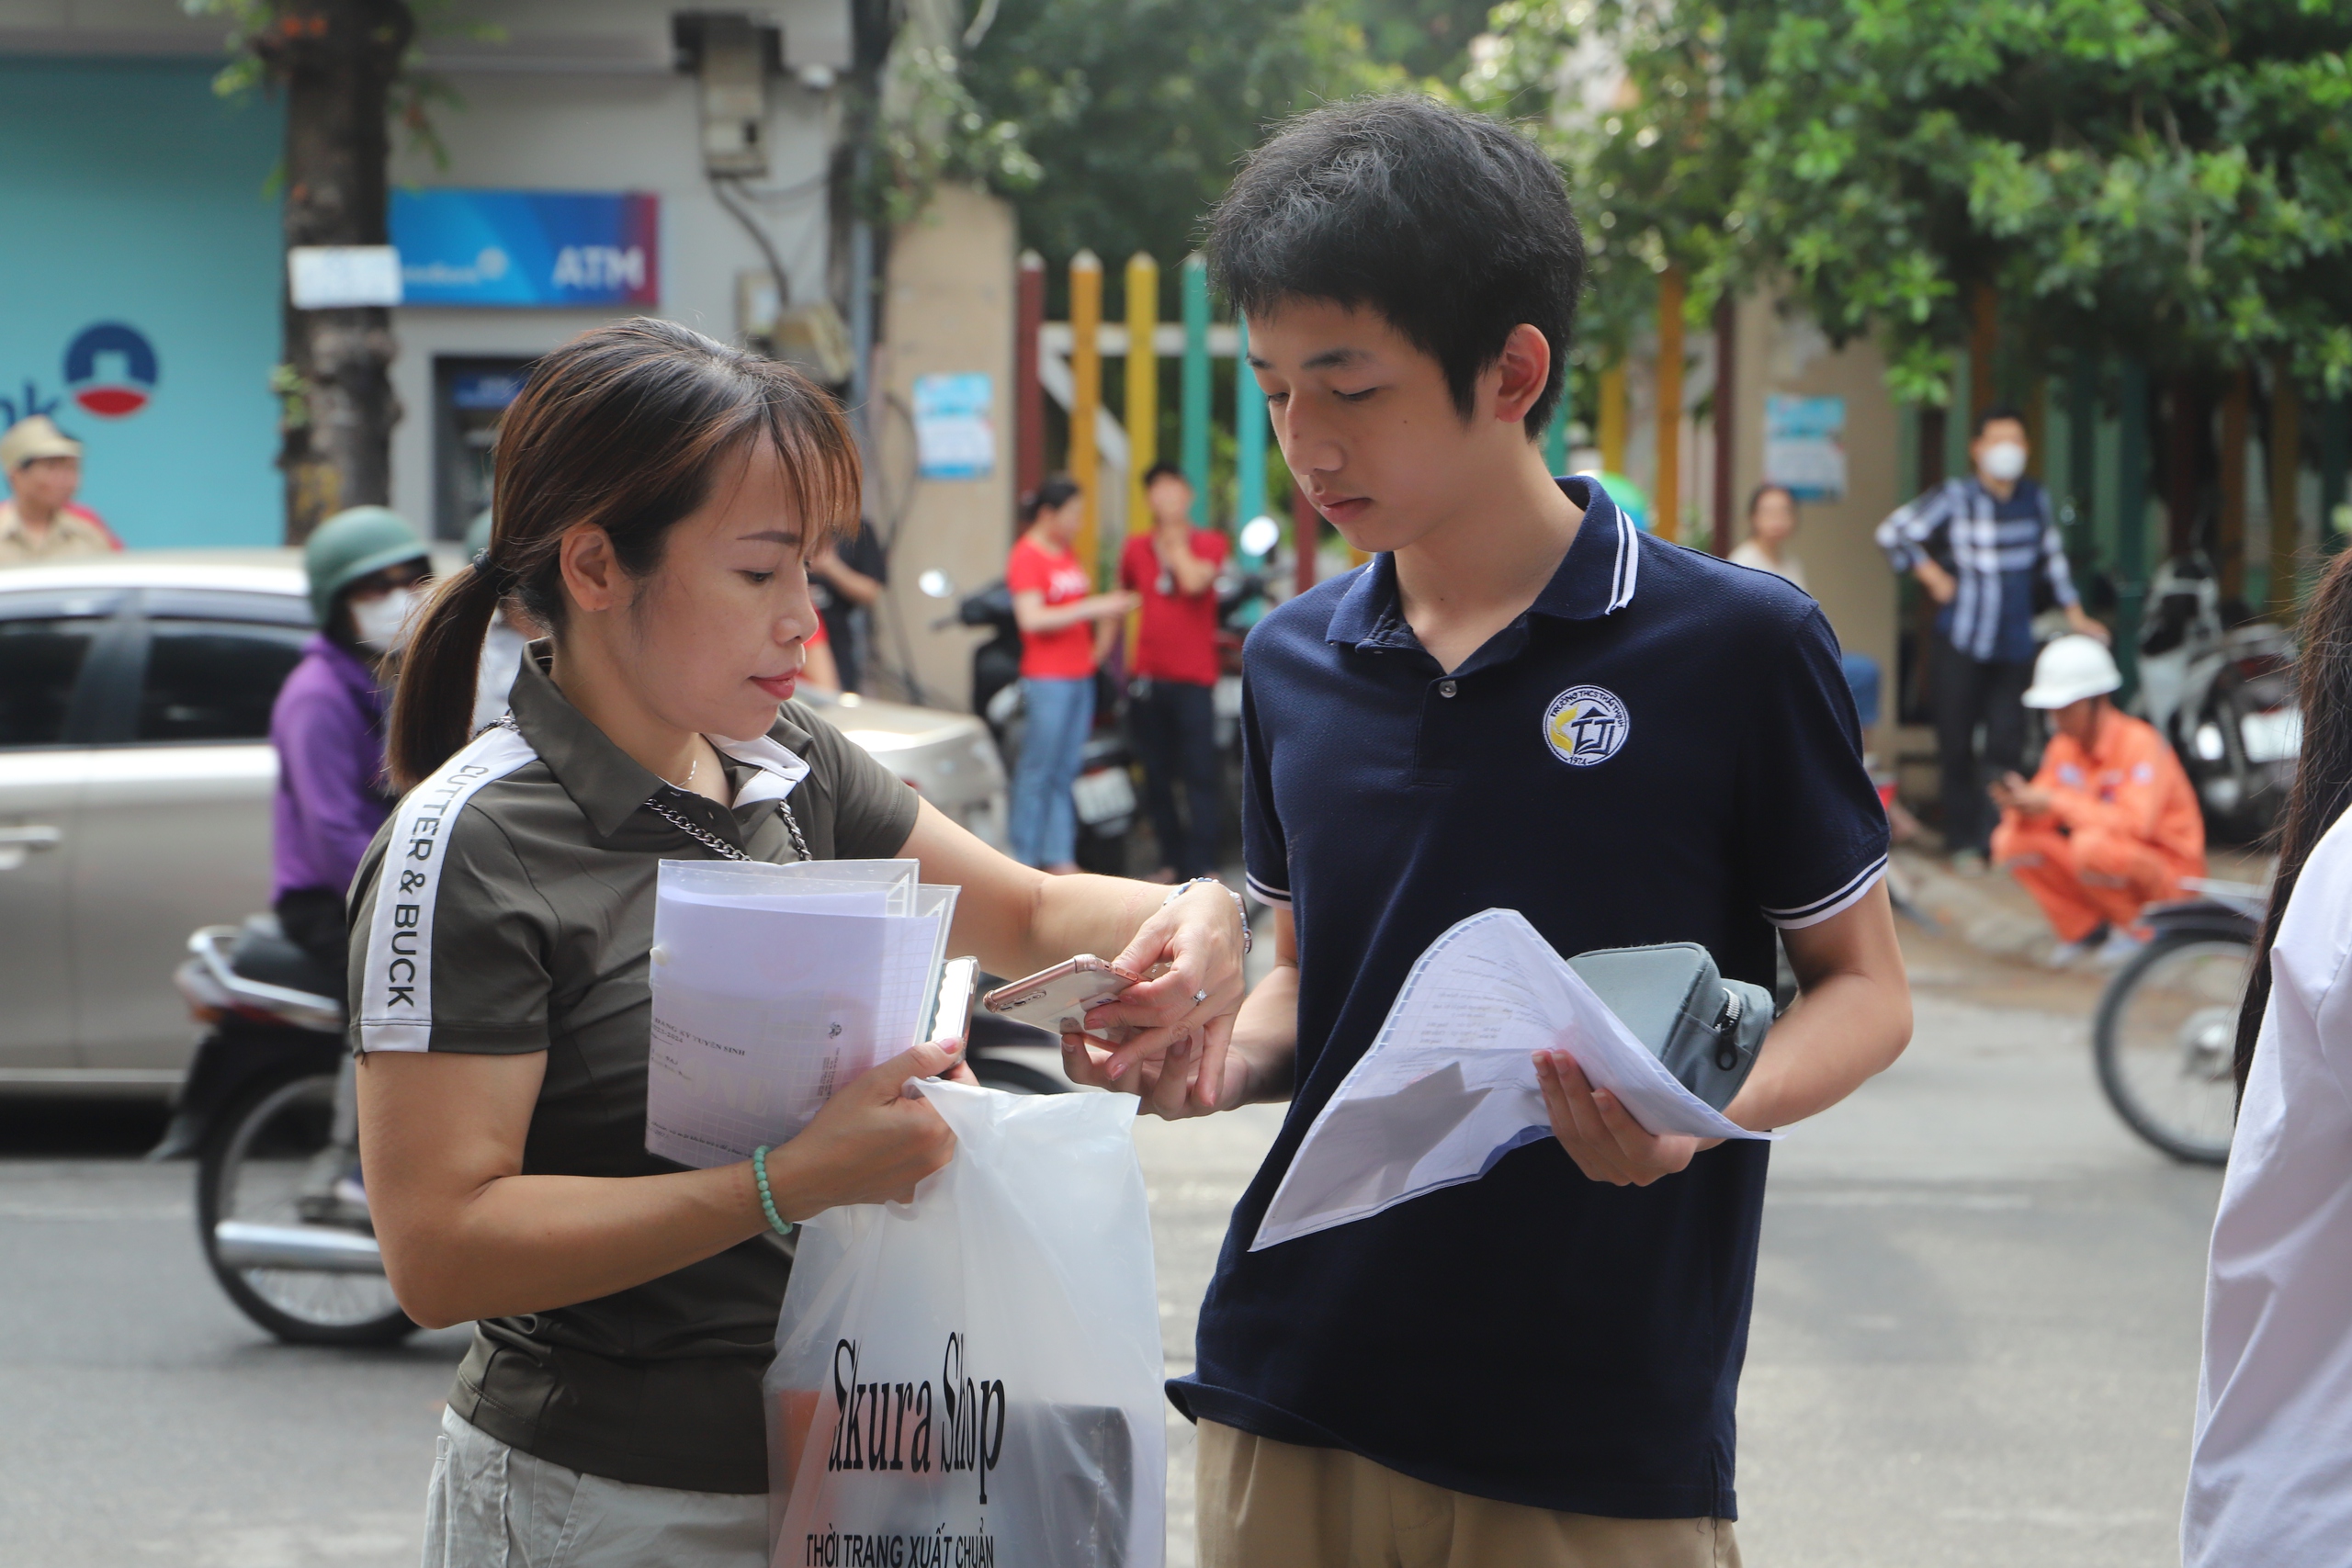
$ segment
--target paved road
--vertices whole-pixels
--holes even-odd
[[[1913,943],[1920,1037],[1903,1063],[1855,1100],[1796,1132],[1777,1150],[1741,1417],[1742,1538],[1749,1563],[1823,1568],[1990,1563],[2077,1568],[2169,1562],[2193,1390],[2202,1249],[2218,1179],[2169,1165],[2129,1138],[2097,1097],[2081,1043],[2089,986],[1994,967],[1931,942]],[[360,1355],[286,1349],[248,1326],[210,1284],[192,1237],[188,1168],[137,1164],[154,1119],[135,1110],[0,1105],[0,1562],[73,1568],[171,1563],[176,1568],[409,1568],[437,1409],[464,1336],[423,1335],[397,1352]],[[1138,1137],[1153,1194],[1165,1337],[1171,1370],[1190,1364],[1193,1317],[1229,1209],[1279,1118],[1263,1107],[1208,1122],[1143,1126]],[[1190,1427],[1171,1422],[1171,1566],[1192,1564]]]

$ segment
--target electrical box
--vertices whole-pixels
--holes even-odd
[[[673,33],[681,66],[696,75],[704,165],[708,175],[730,176],[764,176],[769,167],[765,139],[766,78],[773,65],[780,65],[780,32],[739,13],[677,13],[673,18]]]

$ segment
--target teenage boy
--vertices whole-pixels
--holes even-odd
[[[2025,474],[2030,456],[2024,417],[2014,408],[1994,404],[1976,415],[1970,449],[1973,474],[1948,480],[1886,517],[1875,536],[1895,571],[1911,571],[1937,605],[1931,670],[1945,840],[1955,870],[1967,876],[1983,874],[1992,826],[1982,770],[2002,777],[2020,766],[2025,737],[2021,700],[2037,650],[2032,626],[2038,578],[2046,586],[2075,633],[2107,641],[2110,633],[2080,606],[2045,490]],[[1985,738],[1981,763],[1974,737],[1981,722]]]
[[[1227,555],[1224,536],[1191,524],[1194,490],[1180,467],[1161,461],[1148,471],[1144,489],[1153,527],[1127,540],[1121,558],[1121,586],[1141,597],[1141,608],[1130,689],[1130,720],[1145,773],[1146,800],[1159,843],[1161,866],[1155,879],[1171,882],[1216,874],[1222,770],[1216,739],[1214,693],[1218,675],[1216,576]],[[1184,798],[1182,817],[1175,798],[1180,782]]]
[[[1728,1111],[1744,1127],[1779,1128],[1836,1103],[1898,1055],[1910,1032],[1909,1000],[1883,879],[1887,838],[1832,637],[1815,602],[1785,582],[1639,535],[1594,482],[1548,477],[1536,442],[1557,399],[1583,269],[1581,240],[1557,171],[1512,130],[1419,99],[1333,105],[1291,121],[1251,157],[1212,218],[1208,253],[1223,289],[1248,318],[1250,356],[1287,463],[1319,512],[1374,561],[1290,601],[1255,628],[1247,649],[1245,840],[1250,886],[1274,910],[1275,964],[1230,1026],[1155,1059],[1064,1040],[1071,1070],[1172,1117],[1287,1097],[1284,1127],[1238,1207],[1200,1317],[1195,1370],[1169,1389],[1199,1427],[1199,1530],[1204,1568],[1340,1564],[1716,1565],[1736,1562],[1733,1413],[1753,1288],[1768,1145],[1650,1134],[1547,1041],[1530,1051],[1556,1137],[1515,1149],[1483,1177],[1340,1227],[1250,1251],[1259,1224],[1306,1132],[1374,1039],[1414,960],[1453,922],[1494,906],[1520,910],[1561,953],[1671,941],[1703,943],[1729,976],[1770,984],[1778,927],[1803,990]]]

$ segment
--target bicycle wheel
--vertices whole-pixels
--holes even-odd
[[[221,1261],[215,1227],[224,1220],[258,1225],[299,1227],[306,1223],[299,1206],[312,1163],[329,1143],[334,1118],[334,1075],[327,1074],[266,1081],[243,1098],[205,1148],[198,1171],[198,1216],[206,1259],[224,1291],[246,1315],[281,1339],[301,1344],[351,1346],[392,1344],[415,1331],[382,1275],[233,1266]]]
[[[2155,1146],[2182,1161],[2215,1165],[2226,1162],[2236,1111],[2232,1057],[2250,948],[2244,941],[2182,932],[2155,939],[2118,973],[2102,997],[2094,1028],[2095,1055],[2103,1089],[2127,1124]]]

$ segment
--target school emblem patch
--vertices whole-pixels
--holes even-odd
[[[1545,742],[1559,760],[1572,766],[1584,767],[1603,762],[1623,748],[1631,729],[1628,710],[1621,699],[1603,687],[1580,685],[1563,691],[1549,704],[1544,718],[1543,730]]]

